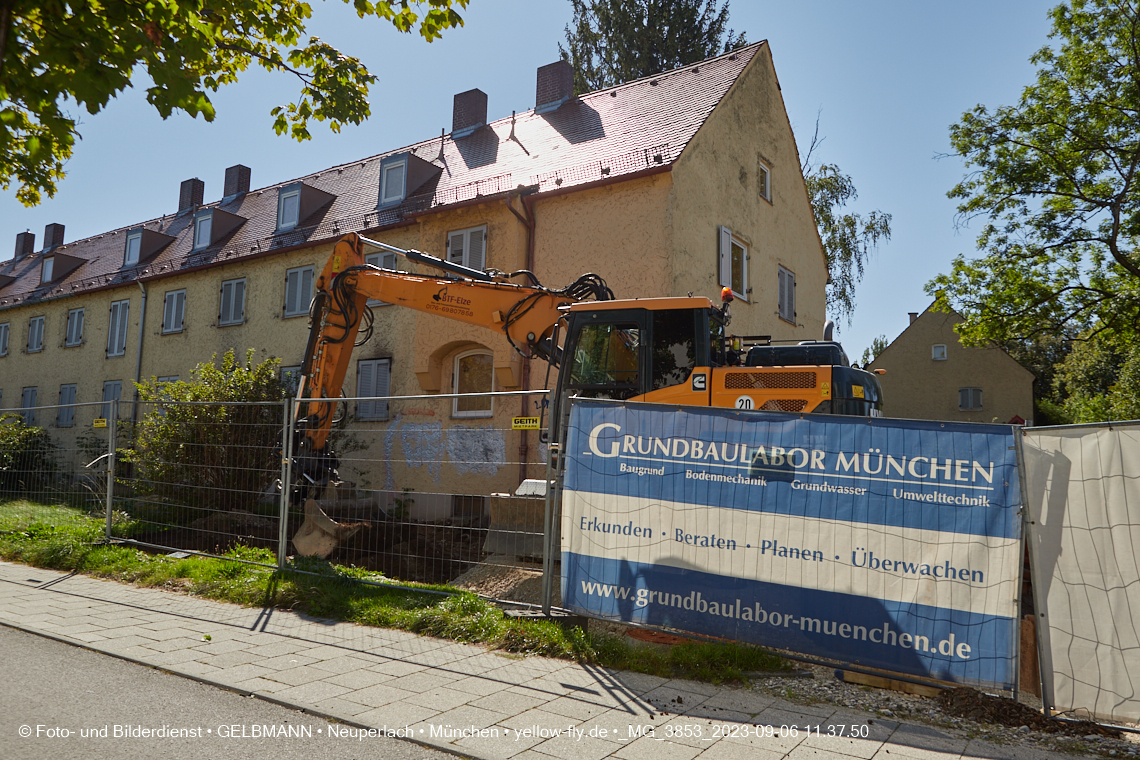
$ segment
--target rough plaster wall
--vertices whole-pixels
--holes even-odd
[[[753,291],[749,302],[735,301],[731,331],[736,334],[769,334],[778,339],[820,339],[825,318],[826,267],[800,168],[800,159],[784,107],[768,47],[761,50],[688,145],[673,168],[674,288],[708,296],[719,304],[718,257],[718,225],[724,225],[749,243],[748,280]],[[777,265],[796,273],[796,326],[778,319]],[[758,179],[760,162],[770,169],[771,203],[760,196]]]
[[[444,450],[443,440],[442,421],[405,424],[401,415],[397,415],[396,419],[387,429],[384,440],[384,455],[387,466],[384,489],[393,491],[396,487],[392,465],[395,443],[399,440],[403,455],[402,463],[411,468],[426,467],[433,481],[439,484]]]
[[[887,371],[880,379],[884,396],[883,413],[888,417],[988,423],[995,421],[1005,424],[1016,415],[1031,421],[1034,416],[1032,397],[1033,375],[1000,348],[963,347],[953,326],[962,319],[957,315],[927,310],[878,356],[871,367]],[[959,411],[959,388],[978,387],[982,389],[983,409],[974,411]],[[935,343],[947,346],[947,360],[939,361],[932,360],[932,347]]]
[[[457,473],[490,476],[497,474],[499,468],[506,465],[506,442],[502,431],[494,428],[456,425],[447,430],[447,454]]]

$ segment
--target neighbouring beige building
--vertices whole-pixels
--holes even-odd
[[[929,308],[921,314],[912,313],[908,328],[875,358],[870,367],[887,371],[880,379],[883,391],[883,413],[888,417],[983,423],[1033,424],[1033,374],[999,347],[963,347],[953,327],[963,320],[959,314],[934,311]]]
[[[731,332],[785,339],[817,339],[825,321],[826,266],[769,47],[764,41],[713,59],[580,97],[572,95],[572,69],[563,61],[538,69],[535,108],[488,123],[486,95],[476,89],[454,96],[453,132],[266,188],[251,189],[249,167],[228,168],[221,197],[207,202],[201,179],[183,181],[177,208],[162,217],[66,243],[63,224],[49,225],[39,251],[32,233],[17,234],[15,258],[0,264],[0,410],[133,398],[137,379],[188,378],[192,366],[227,351],[254,348],[256,360],[278,356],[289,371],[300,365],[308,331],[307,312],[314,281],[339,236],[352,232],[482,269],[532,270],[545,285],[562,287],[588,271],[603,276],[618,297],[701,295],[718,302],[722,284],[736,291]],[[534,399],[500,398],[490,403],[354,404],[352,429],[373,441],[368,458],[429,464],[413,468],[390,465],[358,476],[373,488],[454,494],[512,491],[525,470],[543,457],[534,435],[521,446],[501,440],[513,416],[534,413]],[[343,391],[347,397],[402,396],[543,388],[546,364],[529,367],[500,334],[392,306],[376,305],[373,339],[357,350]],[[89,432],[100,407],[45,411],[35,420],[62,436]],[[371,262],[415,272],[416,266],[397,256],[377,254]],[[463,449],[453,451],[439,436],[462,425]],[[465,466],[446,466],[472,456]]]

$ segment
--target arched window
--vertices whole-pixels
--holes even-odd
[[[453,378],[453,392],[457,394],[471,394],[488,393],[493,391],[494,363],[493,354],[484,350],[473,350],[458,354],[455,359]],[[453,417],[492,417],[492,398],[486,395],[470,398],[456,397],[453,401]]]

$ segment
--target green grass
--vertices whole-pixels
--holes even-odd
[[[180,560],[104,542],[104,520],[67,507],[42,505],[20,500],[0,501],[0,558],[50,569],[72,571],[147,587],[176,590],[207,598],[251,606],[272,606],[312,615],[485,645],[509,653],[555,657],[672,678],[685,678],[720,683],[745,681],[749,671],[790,669],[788,662],[764,649],[731,643],[686,642],[666,649],[630,646],[621,636],[571,629],[568,633],[552,622],[508,618],[500,608],[472,594],[443,586],[422,586],[418,588],[456,592],[448,596],[360,584],[359,580],[387,581],[379,574],[308,558],[299,559],[282,572],[247,562],[275,563],[273,551],[240,546],[226,555],[233,560],[191,556]],[[126,536],[132,527],[129,521],[117,521]]]

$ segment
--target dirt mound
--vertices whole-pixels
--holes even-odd
[[[1104,735],[1120,738],[1120,731],[1102,726],[1090,721],[1065,722],[1046,718],[1043,714],[1012,699],[991,696],[967,687],[944,690],[938,698],[944,711],[956,717],[966,718],[977,722],[1003,725],[1015,728],[1026,726],[1033,730],[1046,733],[1059,733],[1077,736]]]

